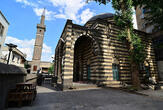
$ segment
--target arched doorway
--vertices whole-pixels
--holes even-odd
[[[91,37],[87,36],[82,36],[80,37],[79,37],[75,43],[74,50],[74,58],[73,73],[73,81],[76,82],[86,82],[91,81],[91,76],[92,72],[91,69],[93,62],[91,62],[91,59],[95,57],[94,50],[94,45],[93,45],[94,43]]]

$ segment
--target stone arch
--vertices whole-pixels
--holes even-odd
[[[95,55],[98,55],[99,54],[101,49],[100,50],[100,46],[98,42],[97,38],[96,38],[89,34],[83,33],[84,34],[77,35],[72,42],[72,46],[71,49],[74,50],[74,47],[77,40],[81,37],[85,36],[91,38],[93,42],[94,47],[97,47],[95,48],[94,49]]]
[[[63,69],[62,67],[63,71],[62,74],[63,78],[62,85],[63,85],[63,89],[65,88],[69,88],[73,87],[73,79],[74,63],[74,53],[75,55],[74,50],[75,44],[78,39],[84,36],[86,36],[90,38],[93,42],[93,44],[95,48],[93,49],[96,56],[96,57],[99,56],[100,50],[100,46],[98,42],[97,38],[96,38],[89,34],[85,31],[80,32],[83,34],[79,34],[78,32],[75,32],[75,36],[73,32],[72,34],[67,36],[66,38],[66,42],[63,44],[65,44],[64,48],[65,46],[64,51],[64,56]],[[99,70],[94,70],[97,71]],[[99,60],[98,58],[97,60]],[[99,66],[98,64],[97,66]]]
[[[62,82],[63,78],[62,77],[63,71],[62,67],[63,65],[64,56],[63,52],[64,50],[64,43],[63,42],[59,42],[57,50],[54,52],[56,52],[55,57],[55,76],[58,76],[58,81],[61,82]]]
[[[77,37],[76,37],[74,41],[72,49],[73,51],[73,81],[91,81],[91,75],[94,71],[94,67],[91,65],[94,65],[94,61],[93,59],[99,60],[97,58],[99,50],[98,51],[99,47],[99,46],[96,41],[92,36],[85,35],[81,35]],[[84,47],[88,47],[87,49]],[[88,57],[87,55],[88,53]]]

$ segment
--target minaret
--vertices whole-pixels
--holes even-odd
[[[41,18],[40,24],[37,24],[37,30],[35,42],[34,48],[32,61],[31,66],[31,73],[36,73],[41,69],[40,66],[40,62],[41,58],[42,50],[43,45],[44,33],[46,30],[46,26],[44,25],[45,17],[45,8],[43,11],[43,15],[42,13]]]

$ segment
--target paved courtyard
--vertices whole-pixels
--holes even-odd
[[[7,110],[163,110],[163,99],[159,98],[154,98],[141,95],[132,94],[118,90],[112,89],[93,89],[85,90],[67,91],[63,92],[59,91],[55,91],[53,88],[46,86],[43,87],[39,86],[37,90],[38,90],[37,98],[36,99],[32,106],[28,106],[19,108],[10,108]]]

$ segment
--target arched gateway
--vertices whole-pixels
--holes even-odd
[[[91,81],[91,72],[94,72],[90,70],[93,69],[95,63],[97,58],[96,49],[96,47],[98,47],[95,42],[96,42],[93,38],[83,35],[85,36],[81,36],[76,40],[74,50],[74,54],[73,71],[73,81],[76,82],[86,82]]]
[[[114,87],[119,87],[122,83],[126,83],[131,84],[132,80],[133,80],[130,72],[130,68],[129,53],[127,45],[123,42],[118,39],[118,33],[119,29],[114,23],[113,18],[113,14],[108,13],[102,14],[91,18],[84,26],[76,25],[78,24],[73,24],[71,20],[67,20],[67,22],[65,26],[61,36],[58,42],[55,52],[55,74],[58,78],[58,84],[62,85],[63,89],[69,88],[73,88],[73,82],[85,83],[90,82],[100,85],[104,85]],[[135,32],[141,36],[146,47],[150,47],[150,51],[146,50],[147,55],[147,59],[150,63],[150,74],[157,76],[157,68],[155,65],[154,51],[150,45],[149,45],[152,39],[145,33],[135,30]],[[146,71],[141,71],[140,76],[140,80],[143,75]]]

